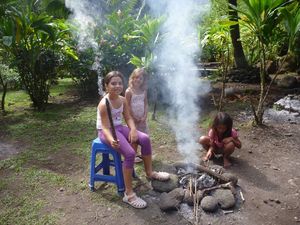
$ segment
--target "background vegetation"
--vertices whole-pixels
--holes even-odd
[[[33,107],[40,111],[44,111],[47,106],[51,85],[55,84],[58,78],[72,78],[77,85],[82,96],[97,96],[97,77],[103,77],[109,70],[121,70],[127,77],[134,67],[143,66],[147,68],[154,79],[157,79],[154,67],[155,51],[164,35],[159,29],[164,22],[164,17],[155,18],[150,15],[146,2],[141,0],[113,1],[101,1],[104,15],[101,22],[97,23],[94,33],[94,37],[100,51],[96,54],[90,47],[80,51],[76,41],[76,28],[67,21],[72,12],[65,6],[63,0],[36,1],[4,0],[0,3],[0,70],[0,86],[2,93],[2,111],[5,111],[5,97],[7,91],[16,88],[24,89],[31,99]],[[206,14],[199,25],[199,45],[201,45],[203,54],[194,58],[196,62],[206,62],[215,61],[220,62],[220,76],[225,82],[231,69],[250,70],[258,68],[252,75],[260,78],[255,82],[260,83],[261,91],[254,113],[256,123],[261,124],[264,107],[264,103],[267,93],[268,69],[267,65],[270,61],[275,63],[282,72],[299,70],[300,48],[299,40],[300,12],[298,1],[272,0],[253,1],[245,0],[211,0],[211,12]],[[102,66],[96,69],[92,66],[96,62]],[[241,72],[241,82],[243,76]]]

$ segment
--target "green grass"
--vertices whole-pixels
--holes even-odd
[[[175,144],[175,138],[173,134],[172,133],[172,129],[167,122],[167,119],[163,110],[160,111],[156,114],[157,120],[153,120],[149,119],[150,115],[150,113],[149,112],[148,120],[147,122],[149,127],[151,139],[154,145],[155,144],[161,144],[168,145]]]
[[[209,115],[207,116],[202,117],[200,123],[200,127],[205,128],[203,129],[207,129],[211,126],[212,122],[212,119]]]
[[[0,224],[55,224],[57,215],[40,215],[41,209],[47,204],[42,194],[46,191],[45,188],[51,186],[68,188],[69,191],[79,191],[83,189],[82,184],[74,182],[66,175],[57,173],[48,168],[49,158],[56,154],[59,156],[60,151],[66,151],[66,154],[75,154],[81,161],[79,162],[88,164],[90,143],[95,134],[95,113],[96,105],[79,106],[75,103],[69,104],[67,92],[73,89],[73,85],[71,79],[64,79],[51,89],[51,96],[50,107],[44,112],[36,112],[30,108],[31,103],[27,94],[23,91],[9,91],[7,95],[6,104],[7,115],[0,117],[1,130],[5,132],[5,141],[15,143],[22,146],[23,151],[17,155],[8,159],[0,161],[0,169],[4,174],[8,173],[10,176],[0,178],[0,209]],[[17,183],[20,187],[20,191],[9,189]],[[57,100],[65,100],[67,104],[56,104]]]
[[[24,90],[20,90],[18,91],[8,91],[6,96],[5,103],[6,103],[5,108],[8,113],[15,111],[18,111],[15,109],[22,108],[26,108],[30,107],[31,101],[30,103],[30,98]],[[2,97],[2,92],[1,95]]]
[[[76,165],[88,172],[91,142],[95,137],[96,109],[97,103],[87,103],[76,101],[72,95],[74,91],[74,85],[71,79],[64,79],[51,89],[51,96],[49,100],[49,106],[45,112],[38,112],[33,110],[28,95],[23,91],[8,91],[6,103],[7,114],[0,116],[1,133],[4,137],[3,141],[19,146],[22,151],[11,158],[0,161],[0,224],[57,224],[64,212],[60,210],[44,214],[43,210],[48,203],[45,195],[50,189],[55,190],[62,188],[70,194],[85,191],[85,196],[94,203],[111,207],[115,211],[120,210],[119,205],[114,203],[120,199],[116,194],[116,189],[113,184],[106,189],[101,189],[101,195],[97,192],[92,194],[88,191],[87,182],[84,177],[78,178],[74,177],[65,171],[65,160],[68,160],[68,155],[72,156],[69,162],[76,170]],[[174,145],[175,141],[170,129],[166,123],[163,112],[158,112],[158,121],[149,120],[152,141],[154,145]],[[142,174],[143,166],[138,166],[137,171]]]

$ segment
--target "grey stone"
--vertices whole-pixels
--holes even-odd
[[[178,177],[176,175],[172,174],[170,174],[170,179],[168,181],[164,181],[154,180],[151,182],[154,190],[160,192],[169,192],[178,187]]]
[[[235,198],[231,191],[227,189],[218,189],[213,192],[212,196],[216,198],[222,209],[227,209],[231,208],[235,206]]]
[[[183,199],[184,194],[185,190],[181,188],[177,188],[172,191],[168,193],[165,192],[161,194],[159,203],[158,204],[161,210],[166,211],[177,209],[179,208],[179,206]]]
[[[217,199],[212,196],[207,196],[203,198],[200,204],[201,208],[205,211],[210,212],[215,212],[218,208],[218,203]]]
[[[278,80],[277,83],[278,86],[284,88],[293,88],[297,87],[298,83],[298,82],[296,77],[291,75],[288,75],[284,77],[283,78]]]

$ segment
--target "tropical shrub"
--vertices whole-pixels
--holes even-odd
[[[253,32],[256,38],[258,45],[257,47],[259,52],[260,70],[260,92],[258,104],[256,110],[253,104],[253,111],[256,124],[260,125],[263,123],[264,105],[266,98],[268,94],[268,90],[266,87],[266,51],[267,47],[270,42],[273,32],[280,22],[280,10],[284,8],[288,3],[293,1],[277,0],[242,0],[245,6],[242,10],[232,5],[232,9],[233,8],[238,11],[241,15],[239,21],[244,24],[247,28]]]
[[[52,81],[56,78],[57,72],[56,70],[59,65],[59,55],[68,54],[75,57],[74,52],[67,42],[69,35],[67,26],[64,21],[55,19],[44,12],[39,7],[39,1],[30,0],[28,1],[11,1],[5,11],[5,15],[0,18],[0,48],[4,49],[12,54],[21,79],[22,84],[28,93],[35,107],[39,110],[44,110],[48,101],[49,91]]]

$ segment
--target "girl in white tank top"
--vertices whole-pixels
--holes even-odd
[[[126,91],[125,93],[125,97],[130,108],[130,112],[134,120],[137,129],[142,132],[147,133],[148,133],[147,119],[148,107],[147,100],[146,79],[146,74],[145,70],[141,68],[136,68],[132,73],[129,79],[129,86]]]
[[[125,98],[120,95],[123,91],[123,81],[124,79],[122,73],[117,71],[109,72],[104,79],[105,89],[107,91],[107,95],[102,98],[98,106],[97,115],[97,122],[98,136],[102,143],[104,143],[110,146],[121,154],[125,158],[122,164],[123,168],[123,174],[125,187],[125,191],[123,201],[135,208],[145,208],[148,204],[134,193],[132,185],[132,175],[134,163],[134,160],[136,153],[132,146],[135,142],[141,146],[141,151],[143,159],[146,176],[151,179],[157,179],[161,181],[169,180],[170,176],[168,173],[162,172],[156,172],[152,170],[152,152],[151,143],[148,135],[141,132],[137,131],[133,120],[130,114],[129,106]],[[113,124],[116,134],[116,138],[113,137],[109,118],[106,105],[106,98],[110,99],[110,102]],[[128,126],[122,125],[122,116],[124,116],[125,121]]]

